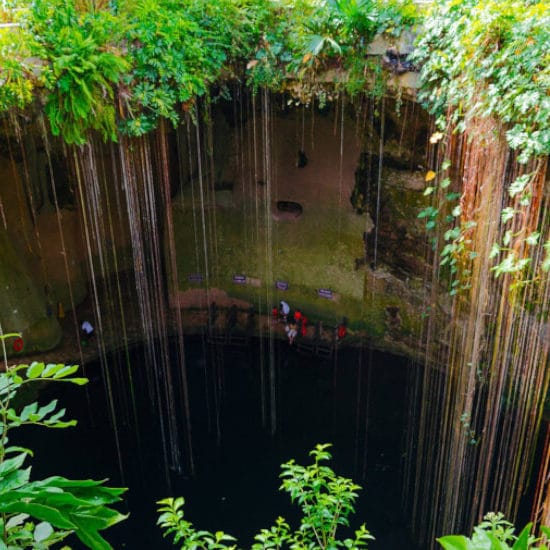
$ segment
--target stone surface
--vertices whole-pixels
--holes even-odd
[[[0,229],[0,323],[3,333],[17,332],[22,334],[26,353],[38,350],[47,350],[55,347],[60,341],[62,332],[53,309],[47,301],[46,297],[29,275],[27,269],[16,250],[12,245],[5,230]],[[11,356],[12,349],[8,342],[7,350]]]
[[[281,106],[274,101],[269,148],[257,137],[262,115],[248,116],[239,125],[231,124],[233,112],[214,111],[213,140],[217,151],[211,163],[204,163],[203,179],[199,180],[193,152],[181,151],[172,160],[171,173],[180,175],[171,182],[175,245],[179,291],[171,293],[171,305],[188,312],[206,308],[215,296],[220,306],[262,304],[264,314],[283,297],[295,308],[301,308],[313,323],[335,326],[345,315],[349,320],[348,345],[367,340],[372,346],[410,356],[417,354],[422,322],[425,230],[417,215],[425,203],[423,173],[417,169],[424,156],[426,118],[412,102],[404,102],[399,110],[389,99],[386,105],[384,132],[380,132],[380,112],[367,114],[349,105],[323,111]],[[112,277],[115,264],[108,255],[103,266],[98,255],[116,252],[119,272],[132,268],[124,192],[116,194],[114,182],[100,183],[109,197],[101,196],[99,204],[105,213],[110,203],[113,228],[109,228],[107,215],[101,222],[101,235],[90,242],[83,233],[83,215],[78,204],[68,202],[58,211],[51,208],[51,200],[41,202],[49,208],[35,208],[34,220],[28,207],[22,167],[1,161],[0,172],[12,181],[0,190],[0,201],[13,252],[3,255],[2,262],[17,250],[20,258],[3,267],[3,309],[10,311],[9,330],[27,330],[29,343],[35,351],[48,349],[60,339],[55,317],[58,301],[69,311],[72,302],[86,318],[93,318],[93,307],[80,305],[87,297],[89,262],[94,261],[96,276]],[[350,199],[357,184],[358,166],[366,154],[371,160],[362,213],[358,214]],[[303,205],[303,214],[289,222],[279,218],[278,200]],[[338,300],[326,300],[317,294],[317,288],[330,288]],[[29,302],[18,308],[22,287],[29,289]],[[238,285],[232,281],[233,274],[243,274],[250,284]],[[288,281],[288,290],[278,291],[275,281]],[[268,154],[272,168],[268,174],[263,163]],[[300,151],[307,157],[307,163],[296,162]],[[190,274],[200,274],[201,283],[190,280]],[[74,326],[62,320],[66,331],[75,331]],[[105,306],[113,307],[113,288]],[[382,165],[376,155],[383,148]],[[169,244],[165,239],[164,254],[168,254]],[[65,180],[64,186],[70,191],[70,180]],[[130,270],[127,281],[135,280]]]

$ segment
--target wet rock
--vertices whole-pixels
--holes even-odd
[[[0,323],[3,333],[17,332],[23,335],[25,353],[48,350],[53,348],[60,342],[62,334],[61,328],[44,293],[31,278],[22,260],[10,241],[5,231],[0,229]],[[9,356],[14,353],[11,347],[7,346]]]

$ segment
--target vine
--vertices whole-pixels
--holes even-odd
[[[520,167],[509,186],[509,205],[503,205],[501,216],[502,240],[494,244],[490,257],[495,259],[494,275],[512,274],[515,281],[513,289],[537,278],[531,271],[539,269],[534,263],[536,256],[541,272],[550,270],[550,239],[543,244],[544,258],[536,251],[543,234],[544,219],[537,224],[530,220],[532,196],[538,200],[535,184],[541,185],[544,160],[550,152],[550,67],[547,46],[550,40],[550,6],[547,0],[507,0],[503,2],[465,0],[461,1],[443,0],[434,3],[427,15],[413,57],[414,62],[422,66],[419,98],[435,117],[442,131],[450,125],[460,132],[470,129],[475,132],[479,120],[496,120],[502,128],[509,147],[514,151]],[[458,223],[446,234],[449,238],[443,250],[443,255],[452,266],[452,258],[468,238],[471,220],[465,219]]]

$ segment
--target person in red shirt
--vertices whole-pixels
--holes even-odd
[[[344,325],[339,325],[338,328],[338,339],[342,339],[346,336],[347,330],[346,326]]]
[[[345,317],[342,321],[342,323],[338,325],[337,330],[337,336],[338,340],[341,340],[346,337],[347,333],[347,320]]]
[[[301,320],[300,333],[302,337],[305,337],[307,333],[307,324],[308,320],[306,316],[302,314],[301,316]]]

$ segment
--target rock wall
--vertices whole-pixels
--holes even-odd
[[[0,324],[3,333],[17,332],[22,333],[25,353],[51,349],[58,345],[62,335],[61,328],[56,318],[53,305],[32,279],[18,252],[13,245],[5,229],[0,229],[0,287],[1,291]],[[8,344],[9,355],[16,354]]]
[[[267,127],[264,113],[247,108],[237,111],[225,104],[214,110],[212,127],[200,126],[201,145],[198,149],[194,126],[167,133],[179,291],[178,303],[186,305],[185,292],[195,293],[202,286],[188,276],[205,273],[208,262],[210,287],[224,291],[230,300],[239,300],[271,310],[265,296],[275,304],[284,298],[311,318],[330,326],[348,319],[350,344],[367,338],[374,347],[411,356],[417,355],[425,294],[425,230],[417,215],[425,202],[423,174],[428,117],[410,100],[399,105],[387,99],[383,114],[374,102],[352,105],[343,103],[321,111],[285,105],[281,98],[273,100]],[[56,146],[48,157],[38,137],[25,138],[19,157],[11,150],[12,160],[0,158],[0,173],[9,183],[0,189],[3,220],[2,329],[31,331],[28,342],[36,350],[52,348],[60,339],[55,317],[60,303],[66,311],[81,304],[87,295],[90,271],[109,277],[114,269],[131,269],[131,245],[126,227],[126,195],[121,185],[116,147],[96,150],[100,175],[98,203],[109,215],[101,222],[101,241],[112,235],[112,247],[119,261],[105,263],[96,255],[103,244],[84,238],[84,217],[75,180],[75,168]],[[250,284],[240,286],[232,281],[235,274],[244,275]],[[17,297],[26,289],[25,307],[17,307]],[[319,289],[329,289],[334,296],[329,301],[318,293]],[[275,287],[277,280],[289,283],[286,292]],[[86,181],[84,194],[94,192]],[[158,178],[159,166],[153,166],[154,177]]]

